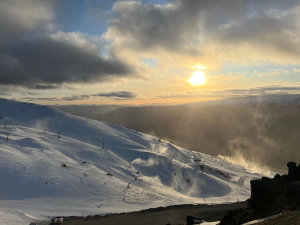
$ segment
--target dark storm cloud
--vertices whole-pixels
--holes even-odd
[[[89,95],[72,95],[74,96],[64,97],[58,100],[63,101],[69,101],[80,100],[84,100],[89,99],[92,97]]]
[[[39,84],[37,85],[32,85],[28,87],[31,89],[41,90],[50,89],[56,89],[62,86],[60,85],[50,84],[46,85],[48,84],[44,85],[46,84]]]
[[[61,42],[49,37],[43,37],[38,39],[21,39],[7,43],[0,46],[0,83],[14,85],[31,87],[39,89],[54,88],[59,85],[65,83],[85,83],[109,81],[115,78],[125,77],[130,75],[131,69],[116,59],[104,59],[95,52],[66,42]]]
[[[76,95],[68,96],[60,98],[57,97],[41,98],[26,97],[21,99],[21,100],[36,101],[68,101],[83,100],[94,99],[98,97],[102,97],[109,98],[115,100],[131,99],[135,99],[138,95],[138,94],[134,92],[120,91],[118,92],[108,92],[95,94],[87,95]]]
[[[126,37],[124,46],[135,48],[144,49],[161,48],[173,51],[184,51],[194,54],[201,53],[193,47],[193,43],[200,43],[208,39],[212,39],[221,43],[249,43],[261,46],[266,45],[278,51],[284,51],[292,53],[300,54],[299,48],[295,38],[297,34],[299,23],[298,25],[297,13],[285,11],[299,5],[299,1],[293,0],[287,1],[271,0],[263,1],[247,0],[243,1],[233,0],[219,0],[215,1],[197,0],[176,0],[167,5],[162,6],[132,1],[118,2],[114,5],[114,11],[117,15],[117,19],[109,21],[109,26],[115,32]]]
[[[99,54],[100,50],[95,47],[90,47],[95,43],[89,43],[89,40],[83,40],[87,43],[83,46],[75,40],[68,41],[59,39],[49,33],[55,33],[60,26],[53,22],[55,15],[53,11],[53,7],[60,3],[59,1],[49,0],[50,1],[42,0],[2,0],[0,3],[0,85],[11,85],[33,89],[54,89],[59,87],[63,84],[99,82],[112,81],[119,78],[131,76],[133,74],[133,70],[119,60],[113,57],[108,55],[104,57]]]
[[[118,92],[100,93],[93,96],[97,96],[104,97],[113,98],[122,98],[133,99],[137,97],[137,93],[133,92],[122,91],[118,91]]]
[[[134,39],[136,41],[132,47],[136,47],[144,49],[149,49],[153,47],[162,47],[172,51],[181,49],[185,43],[183,43],[184,40],[188,40],[191,34],[195,35],[198,31],[196,18],[198,12],[194,10],[188,11],[183,8],[184,4],[175,8],[162,7],[149,4],[144,5],[140,2],[128,1],[130,2],[117,2],[113,8],[117,15],[117,19],[109,21],[109,26],[116,30],[119,33]]]

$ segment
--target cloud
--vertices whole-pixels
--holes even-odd
[[[20,87],[18,87],[10,85],[4,85],[0,84],[0,95],[6,96],[10,96],[14,93],[17,92],[22,95],[29,94],[31,95],[33,93],[31,92],[27,89]]]
[[[274,73],[263,73],[259,74],[259,77],[263,77],[276,76],[281,74],[277,72],[272,72]]]
[[[27,1],[19,0],[0,0],[0,35],[5,38],[10,38],[13,36],[22,34],[27,33],[35,33],[38,31],[47,31],[52,30],[56,27],[52,22],[55,16],[51,8],[53,5],[54,1],[50,0],[51,1],[42,0],[38,1],[34,0],[25,0]]]
[[[25,86],[30,88],[39,87],[48,87],[52,88],[65,83],[86,83],[110,81],[115,79],[129,76],[133,71],[117,59],[109,58],[104,58],[98,55],[97,52],[74,44],[59,41],[50,37],[43,37],[36,40],[26,39],[21,39],[7,43],[1,47],[0,54],[0,83],[19,86]]]
[[[105,38],[115,40],[110,50],[118,55],[125,51],[134,51],[143,54],[148,53],[164,61],[167,55],[174,64],[184,63],[184,57],[189,56],[195,61],[211,61],[220,63],[226,60],[240,62],[244,60],[259,61],[270,61],[278,63],[290,63],[299,64],[300,51],[299,34],[300,27],[299,18],[300,5],[298,0],[290,0],[286,4],[282,1],[254,1],[248,0],[242,1],[220,0],[215,1],[195,0],[176,0],[164,5],[144,4],[139,1],[122,1],[115,3],[113,8],[116,18],[110,20],[108,24],[108,31]]]
[[[61,87],[61,85],[53,84],[39,84],[35,85],[30,85],[30,88],[33,89],[41,90],[50,89],[56,89]]]
[[[182,4],[178,1],[164,6],[151,4],[151,3],[144,5],[140,2],[136,1],[125,1],[121,2],[118,2],[114,5],[113,10],[117,14],[117,18],[109,21],[109,36],[121,35],[122,40],[124,41],[123,45],[131,48],[148,49],[160,47],[172,51],[177,51],[185,49],[193,53],[193,49],[186,46],[191,36],[195,36],[199,31],[196,27],[197,21],[195,18],[198,11],[192,10],[189,12],[184,8],[185,4]],[[196,48],[194,53],[197,54]],[[196,23],[191,23],[192,20]]]
[[[76,32],[72,32],[68,33],[60,32],[53,33],[59,26],[53,23],[55,16],[53,9],[56,1],[47,1],[43,0],[39,1],[31,0],[26,1],[16,0],[4,0],[0,2],[0,83],[3,85],[11,85],[33,89],[54,89],[66,84],[103,82],[114,81],[121,78],[138,77],[134,70],[117,58],[110,54],[102,55],[101,52],[105,46],[105,40],[100,37],[95,37]]]
[[[92,96],[90,95],[71,95],[73,96],[69,96],[61,98],[57,98],[56,101],[69,101],[82,100],[86,100],[92,98]]]
[[[121,91],[117,91],[119,92],[112,92],[104,93],[100,93],[93,96],[97,96],[104,97],[113,98],[125,98],[132,99],[137,97],[137,93],[133,92]]]
[[[86,34],[79,32],[63,32],[59,31],[59,32],[49,35],[52,38],[60,42],[62,42],[68,44],[72,44],[85,49],[92,51],[101,51],[107,43],[106,40],[101,37],[97,36],[94,36]]]
[[[170,92],[165,94],[157,95],[155,99],[176,98],[223,98],[239,97],[254,96],[258,95],[279,94],[300,94],[300,86],[277,86],[273,85],[275,86],[266,86],[251,88],[232,89],[212,90],[194,90],[182,92]]]
[[[258,74],[259,77],[263,77],[276,76],[284,74],[286,74],[290,73],[290,71],[281,69],[277,69],[275,70],[270,70],[270,72],[266,73],[261,73],[257,71],[254,71],[254,74]]]
[[[281,52],[281,54],[287,54],[296,56],[300,54],[299,41],[294,37],[299,34],[298,29],[297,17],[292,12],[288,14],[273,14],[266,12],[260,15],[248,17],[240,20],[228,25],[217,34],[218,36],[217,40],[218,40],[225,44],[244,45],[250,45],[257,48],[261,48],[277,52]]]
[[[70,101],[83,100],[94,99],[100,97],[109,98],[115,100],[134,99],[138,96],[138,94],[134,92],[120,91],[118,92],[105,92],[96,94],[84,95],[76,95],[61,97],[62,98],[56,97],[36,98],[30,97],[26,97],[21,99],[21,100],[36,101]]]
[[[245,78],[245,75],[236,75],[232,73],[228,73],[230,74],[225,75],[227,74],[220,74],[212,76],[208,76],[208,79],[211,80],[216,80],[220,81],[224,80],[229,81],[233,81],[243,79]]]

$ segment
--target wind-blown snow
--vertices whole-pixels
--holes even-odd
[[[262,174],[253,174],[240,166],[212,156],[187,150],[142,133],[116,125],[78,117],[44,106],[4,100],[0,99],[0,155],[0,175],[1,179],[0,192],[0,219],[5,224],[28,224],[39,219],[44,219],[48,216],[101,214],[102,213],[135,211],[147,208],[169,205],[192,203],[214,203],[233,202],[245,200],[250,197],[250,180],[260,178]],[[197,164],[205,167],[203,173]],[[4,121],[8,121],[6,129],[4,129]],[[58,131],[61,135],[58,139]],[[103,150],[103,141],[105,145]]]

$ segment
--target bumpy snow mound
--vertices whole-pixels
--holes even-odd
[[[35,218],[42,218],[48,215],[81,215],[138,210],[155,206],[163,206],[173,204],[196,203],[208,203],[235,202],[247,199],[250,195],[250,179],[260,178],[261,174],[252,174],[244,168],[215,157],[190,151],[160,140],[152,136],[111,124],[69,115],[61,111],[44,106],[5,100],[0,100],[0,175],[1,179],[0,192],[0,210],[10,222],[15,218],[15,224],[27,224]]]

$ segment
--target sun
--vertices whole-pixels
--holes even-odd
[[[201,85],[205,83],[206,77],[205,79],[205,75],[202,71],[198,70],[199,71],[195,71],[192,76],[188,81],[193,85]]]

